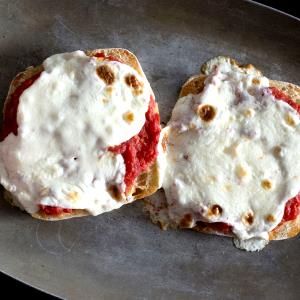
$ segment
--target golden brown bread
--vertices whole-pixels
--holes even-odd
[[[157,190],[159,183],[159,174],[156,160],[149,168],[147,172],[140,175],[136,180],[128,196],[132,196],[132,200],[138,200],[153,193]],[[141,76],[146,77],[135,55],[126,49],[116,48],[109,48],[107,49],[103,49],[89,50],[85,52],[88,56],[94,56],[98,53],[103,53],[107,56],[112,55],[124,63],[135,69]],[[39,66],[35,67],[30,67],[16,76],[13,80],[10,86],[6,100],[5,100],[3,112],[5,115],[5,111],[13,93],[23,82],[43,70],[43,66]],[[75,209],[70,213],[62,213],[57,216],[48,215],[40,211],[31,215],[32,217],[44,220],[53,221],[77,217],[86,216],[90,214],[87,210]],[[4,198],[13,205],[19,207],[10,193],[6,192]],[[158,108],[156,103],[156,110],[158,113]]]
[[[203,90],[204,86],[204,81],[211,67],[219,60],[229,60],[233,64],[238,65],[242,69],[248,69],[250,68],[254,70],[259,74],[261,74],[261,72],[251,65],[240,65],[234,60],[230,58],[220,56],[206,62],[201,68],[201,74],[192,77],[188,79],[181,89],[179,97],[185,96],[189,94],[198,94]],[[300,231],[300,214],[295,220],[287,221],[280,225],[271,232],[269,234],[269,240],[278,240],[290,238],[296,236]],[[270,86],[275,87],[280,90],[286,94],[296,102],[300,104],[300,87],[290,83],[272,80],[270,80]],[[226,234],[213,228],[210,224],[201,223],[192,229],[200,232],[221,235],[230,236],[234,236],[231,234]]]

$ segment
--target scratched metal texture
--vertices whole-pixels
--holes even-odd
[[[73,299],[299,299],[300,291],[300,238],[272,243],[260,253],[247,253],[234,248],[230,239],[199,234],[189,231],[161,231],[149,221],[148,216],[142,212],[140,202],[103,215],[52,223],[37,221],[0,200],[0,270],[31,285],[58,296]],[[163,122],[167,121],[181,85],[191,75],[197,72],[201,63],[216,55],[227,54],[245,63],[250,62],[258,66],[267,76],[300,84],[299,72],[300,62],[300,26],[297,20],[271,10],[243,1],[124,1],[120,0],[98,1],[32,1],[6,1],[0,0],[0,97],[4,100],[11,78],[27,66],[39,64],[49,55],[59,52],[106,47],[125,47],[137,54],[157,96]],[[161,197],[159,192],[153,197]]]

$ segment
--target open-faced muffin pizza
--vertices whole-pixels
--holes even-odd
[[[216,57],[203,65],[201,74],[192,77],[183,86],[167,127],[163,131],[163,146],[165,150],[165,170],[162,186],[165,192],[165,199],[151,198],[146,201],[146,209],[150,212],[152,220],[164,228],[170,227],[189,228],[202,232],[234,237],[235,245],[240,248],[253,251],[262,249],[270,240],[291,238],[300,232],[300,117],[300,88],[290,83],[269,80],[258,70],[251,65],[240,65],[234,60],[227,57]]]
[[[159,181],[158,167],[156,161],[160,131],[160,125],[158,108],[151,88],[136,57],[128,50],[112,48],[57,54],[47,58],[39,67],[31,67],[16,76],[12,82],[5,102],[3,123],[0,146],[0,181],[6,191],[7,200],[35,217],[48,220],[56,220],[87,215],[95,215],[118,208],[123,205],[155,192]]]

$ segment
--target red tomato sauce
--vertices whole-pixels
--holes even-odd
[[[300,213],[300,192],[298,195],[291,199],[286,203],[284,214],[282,221],[282,222],[296,219],[297,217]]]
[[[142,173],[146,171],[150,164],[154,161],[157,156],[157,145],[159,141],[160,131],[160,120],[158,112],[155,111],[156,106],[153,95],[151,96],[148,110],[146,114],[146,121],[144,125],[139,134],[133,137],[129,141],[124,142],[120,145],[108,148],[109,150],[115,153],[122,155],[125,163],[126,169],[125,177],[126,191],[128,193],[134,182],[137,177]]]
[[[138,134],[120,145],[109,148],[109,151],[122,155],[126,166],[125,180],[126,188],[126,192],[129,192],[135,180],[141,173],[146,171],[150,164],[154,161],[157,156],[157,145],[159,140],[160,130],[160,121],[158,112],[155,109],[156,105],[153,97],[151,96],[144,126]],[[4,115],[2,131],[0,135],[0,141],[2,141],[11,133],[17,135],[18,131],[17,114],[20,97],[24,91],[32,85],[36,79],[38,79],[41,73],[38,73],[25,81],[17,88],[11,96],[10,100],[7,104]],[[39,205],[41,211],[48,215],[53,215],[57,216],[63,213],[71,213],[73,209],[67,209],[55,206]],[[104,53],[97,53],[94,57],[104,58],[113,61],[123,62],[121,60],[111,55],[105,57]]]
[[[106,56],[105,55],[103,52],[99,52],[101,53],[96,53],[94,56],[94,57],[101,58],[111,61],[116,61],[122,63],[123,63],[120,59],[112,55]]]
[[[63,213],[71,213],[72,211],[72,209],[63,208],[54,206],[40,205],[39,206],[41,211],[46,214],[49,215],[55,216],[59,215]]]

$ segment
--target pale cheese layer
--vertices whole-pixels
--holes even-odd
[[[300,191],[300,161],[298,157],[300,152],[300,119],[296,111],[283,101],[276,100],[266,89],[269,85],[268,79],[251,70],[243,71],[236,66],[224,61],[215,67],[206,79],[203,92],[197,95],[190,94],[178,100],[168,126],[168,146],[166,158],[166,167],[163,184],[168,204],[167,214],[170,222],[179,224],[185,215],[192,214],[193,220],[189,227],[194,226],[197,220],[208,222],[223,222],[233,226],[233,232],[240,241],[237,245],[250,251],[262,248],[268,240],[268,232],[277,226],[282,219],[286,202]],[[215,115],[211,121],[202,121],[199,112],[203,104],[214,108]]]
[[[0,175],[1,183],[7,190],[11,192],[20,206],[30,213],[36,213],[39,204],[77,209],[85,209],[94,215],[117,208],[126,202],[124,181],[125,171],[125,165],[122,156],[107,151],[108,146],[118,145],[136,135],[141,129],[145,122],[145,114],[148,108],[151,90],[147,80],[138,74],[134,69],[127,65],[116,61],[102,61],[96,58],[87,56],[82,50],[76,52],[53,55],[44,61],[43,66],[44,70],[34,84],[23,92],[21,96],[17,114],[18,128],[18,135],[10,134],[0,145]],[[138,93],[125,81],[128,75],[135,77],[142,86]],[[102,67],[113,73],[113,81],[107,81],[97,70]],[[120,193],[122,199],[115,199],[116,192]]]

